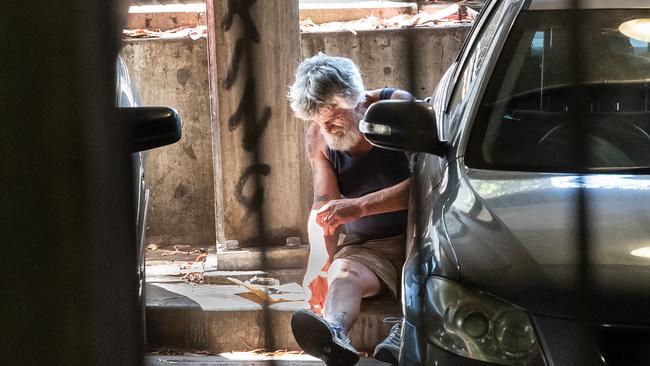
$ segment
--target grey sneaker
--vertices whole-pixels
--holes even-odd
[[[292,331],[295,339],[298,344],[305,352],[322,360],[329,366],[354,366],[359,360],[359,356],[347,337],[341,328],[334,327],[325,320],[308,310],[301,310],[296,312],[292,315],[291,322]]]
[[[386,339],[377,345],[374,351],[374,358],[381,361],[388,363],[395,366],[398,365],[399,359],[399,353],[401,338],[402,318],[386,318],[383,322],[395,323],[392,327]]]

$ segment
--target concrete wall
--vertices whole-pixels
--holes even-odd
[[[183,140],[175,145],[150,152],[147,177],[152,189],[148,237],[148,242],[161,245],[182,244],[205,246],[215,244],[215,226],[229,222],[223,217],[215,217],[212,140],[210,112],[206,39],[195,40],[150,40],[128,41],[123,52],[133,78],[140,87],[144,105],[168,105],[178,109],[183,119]],[[430,96],[436,84],[457,53],[468,31],[468,26],[430,29],[366,31],[361,32],[303,33],[301,37],[301,58],[309,57],[320,51],[353,59],[359,65],[367,88],[390,86],[407,89],[420,98]],[[282,213],[286,200],[299,201],[303,215],[291,216],[284,226],[288,231],[300,233],[306,241],[305,223],[312,197],[311,172],[304,153],[298,153],[294,158],[299,160],[299,178],[293,176],[287,184],[298,184],[301,189],[288,189],[295,196],[280,199],[267,192],[264,204],[273,206],[268,212]],[[292,137],[282,142],[298,152],[303,152],[305,123],[298,121],[301,125]],[[279,169],[288,164],[281,162],[268,162]],[[407,58],[410,49],[413,61],[412,70]],[[287,103],[283,96],[279,96],[276,103]],[[227,159],[222,151],[219,155],[221,159]]]
[[[215,226],[214,203],[212,144],[207,71],[207,43],[205,38],[194,41],[190,39],[168,40],[145,40],[127,41],[122,52],[130,70],[131,77],[139,87],[143,106],[169,106],[178,110],[182,120],[183,137],[177,144],[149,151],[146,163],[146,179],[150,188],[150,207],[148,221],[147,242],[165,246],[177,244],[188,244],[198,247],[209,247],[215,244]]]
[[[327,54],[348,57],[359,65],[367,89],[389,86],[403,88],[412,92],[419,98],[431,96],[433,89],[444,72],[455,58],[469,29],[468,25],[456,27],[404,29],[373,31],[360,31],[355,34],[348,31],[325,33],[306,33],[302,35],[302,57],[306,58],[320,51]],[[409,52],[412,56],[413,70],[408,60]],[[409,85],[411,78],[415,81],[415,85]]]

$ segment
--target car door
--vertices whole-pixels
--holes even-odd
[[[415,232],[407,237],[414,239],[406,244],[408,252],[427,250],[430,243],[440,243],[441,247],[435,249],[440,253],[448,253],[448,260],[439,260],[431,261],[432,253],[419,253],[419,260],[428,263],[426,272],[453,277],[457,276],[457,264],[454,259],[452,250],[444,245],[445,241],[440,241],[438,237],[443,228],[439,227],[440,219],[445,202],[454,194],[460,173],[457,169],[449,169],[462,154],[460,137],[463,126],[468,124],[474,111],[473,105],[481,92],[484,76],[493,66],[490,61],[495,58],[499,40],[505,35],[521,7],[523,0],[508,0],[504,1],[489,1],[473,27],[457,59],[444,75],[434,93],[431,102],[434,106],[439,136],[450,144],[451,150],[447,156],[442,157],[425,153],[414,154],[411,165],[414,173],[414,188],[412,193],[410,229]]]
[[[436,118],[439,136],[451,146],[449,153],[443,157],[425,153],[414,154],[411,163],[414,183],[411,195],[407,249],[408,256],[403,270],[403,304],[407,323],[403,340],[405,344],[401,360],[403,364],[418,364],[427,357],[425,334],[419,334],[419,318],[422,313],[422,297],[425,278],[432,274],[453,278],[459,276],[457,259],[446,238],[443,216],[444,204],[449,198],[456,194],[460,173],[455,164],[462,155],[461,136],[462,129],[468,122],[474,110],[471,103],[476,100],[481,91],[483,76],[492,66],[489,61],[495,57],[494,49],[498,47],[499,40],[503,38],[523,4],[523,0],[512,0],[498,1],[494,0],[487,3],[471,31],[456,61],[446,72],[435,90],[431,100]]]

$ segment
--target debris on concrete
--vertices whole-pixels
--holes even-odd
[[[168,39],[189,38],[193,40],[197,40],[201,38],[207,38],[207,26],[203,25],[188,25],[162,31],[163,30],[154,30],[141,28],[135,29],[128,29],[123,31],[123,37],[133,39],[144,38],[157,38]]]
[[[204,284],[204,276],[203,272],[189,272],[187,273],[181,277],[181,281],[182,280],[188,283],[195,284]]]
[[[208,351],[202,350],[190,350],[192,351],[167,348],[163,348],[161,349],[153,350],[147,353],[149,355],[163,355],[186,356],[201,356],[216,355],[216,353],[212,353]]]
[[[286,284],[275,286],[273,287],[276,289],[281,293],[291,293],[303,295],[303,291],[302,286],[296,283],[286,283]]]
[[[301,238],[299,237],[287,237],[285,243],[287,247],[295,248],[296,247],[300,247],[301,242]]]
[[[207,272],[213,272],[217,270],[217,263],[218,259],[215,253],[210,255],[206,249],[197,249],[186,251],[181,251],[177,249],[173,251],[158,249],[156,254],[160,257],[173,256],[177,257],[166,260],[152,260],[148,258],[146,271],[147,281],[155,279],[157,280],[176,281],[181,280],[188,283],[197,284],[205,284],[204,274]],[[197,255],[193,260],[187,257]],[[188,260],[182,260],[184,256]]]
[[[146,250],[151,251],[156,251],[158,248],[159,247],[155,244],[149,244],[148,246],[147,244]]]
[[[263,271],[221,271],[207,271],[204,275],[204,280],[206,284],[219,285],[230,285],[233,283],[227,277],[233,277],[239,279],[243,281],[248,280],[255,276],[268,277],[268,273]]]
[[[419,11],[416,15],[402,14],[389,18],[385,19],[374,16],[369,16],[360,20],[344,22],[333,22],[318,24],[315,23],[309,18],[300,22],[301,32],[318,32],[349,31],[355,34],[358,31],[363,31],[385,29],[394,29],[420,27],[433,27],[444,26],[467,23],[471,23],[477,16],[478,12],[464,5],[453,4],[447,8],[433,12],[425,11]]]
[[[248,282],[255,285],[272,286],[276,286],[280,284],[280,280],[270,277],[261,277],[255,276],[248,280]]]
[[[268,277],[276,279],[282,284],[296,282],[301,284],[305,271],[305,266],[308,256],[308,246],[304,245],[293,248],[279,246],[264,248],[252,247],[236,250],[225,250],[224,245],[209,248],[185,247],[160,247],[154,251],[147,251],[146,260],[146,272],[147,280],[174,282],[182,282],[180,278],[189,272],[203,272],[203,284],[229,285],[233,284],[226,277],[234,277],[244,281],[249,280],[256,276],[260,278]]]
[[[264,285],[253,283],[257,277],[247,281],[242,281],[236,278],[227,278],[232,282],[241,286],[248,290],[248,294],[253,295],[258,300],[264,303],[271,304],[286,302],[304,301],[304,297],[302,287],[296,283],[292,283],[280,285],[278,280],[268,282],[278,283],[277,284],[271,285]]]
[[[203,248],[193,249],[191,245],[173,245],[173,251],[167,250],[162,250],[161,248],[159,255],[164,257],[165,256],[170,256],[180,254],[188,255],[197,254],[201,255],[203,254],[207,254],[207,249]],[[149,251],[154,251],[160,249],[154,244],[150,244],[147,248],[149,249],[150,246],[155,246],[155,249]]]
[[[478,12],[465,5],[454,4],[441,10],[421,10],[416,14],[402,14],[388,18],[383,18],[372,15],[358,20],[339,22],[316,23],[310,18],[300,21],[301,32],[309,33],[343,31],[349,31],[356,34],[357,31],[362,31],[386,29],[394,29],[420,27],[436,27],[467,23],[471,23],[476,17]],[[207,25],[185,25],[167,30],[139,28],[135,29],[127,29],[123,31],[123,36],[128,39],[145,39],[156,38],[167,39],[190,38],[194,40],[207,37]]]
[[[240,249],[240,244],[238,240],[225,240],[224,243],[223,243],[226,250],[235,250]]]
[[[279,293],[280,291],[276,289],[272,286],[263,286],[251,284],[249,281],[245,281],[245,282],[235,278],[229,278],[233,283],[237,284],[246,288],[252,294],[265,303],[270,304],[274,304],[284,302],[299,301],[303,300],[302,295],[296,299],[296,296],[272,296],[275,295],[286,295],[290,293]]]
[[[200,250],[200,253],[195,260],[195,262],[205,263],[208,257],[208,253],[207,250]]]
[[[302,354],[305,352],[299,351],[289,351],[285,349],[281,350],[271,351],[269,351],[265,349],[257,349],[245,352],[241,352],[241,353],[245,353],[257,355],[270,356],[281,356],[289,354]]]

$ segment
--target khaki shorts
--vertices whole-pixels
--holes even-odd
[[[387,238],[368,240],[364,240],[358,236],[353,234],[340,234],[334,259],[348,259],[356,261],[362,264],[375,274],[395,298],[398,297],[400,285],[402,267],[404,263],[405,251],[405,234]]]

